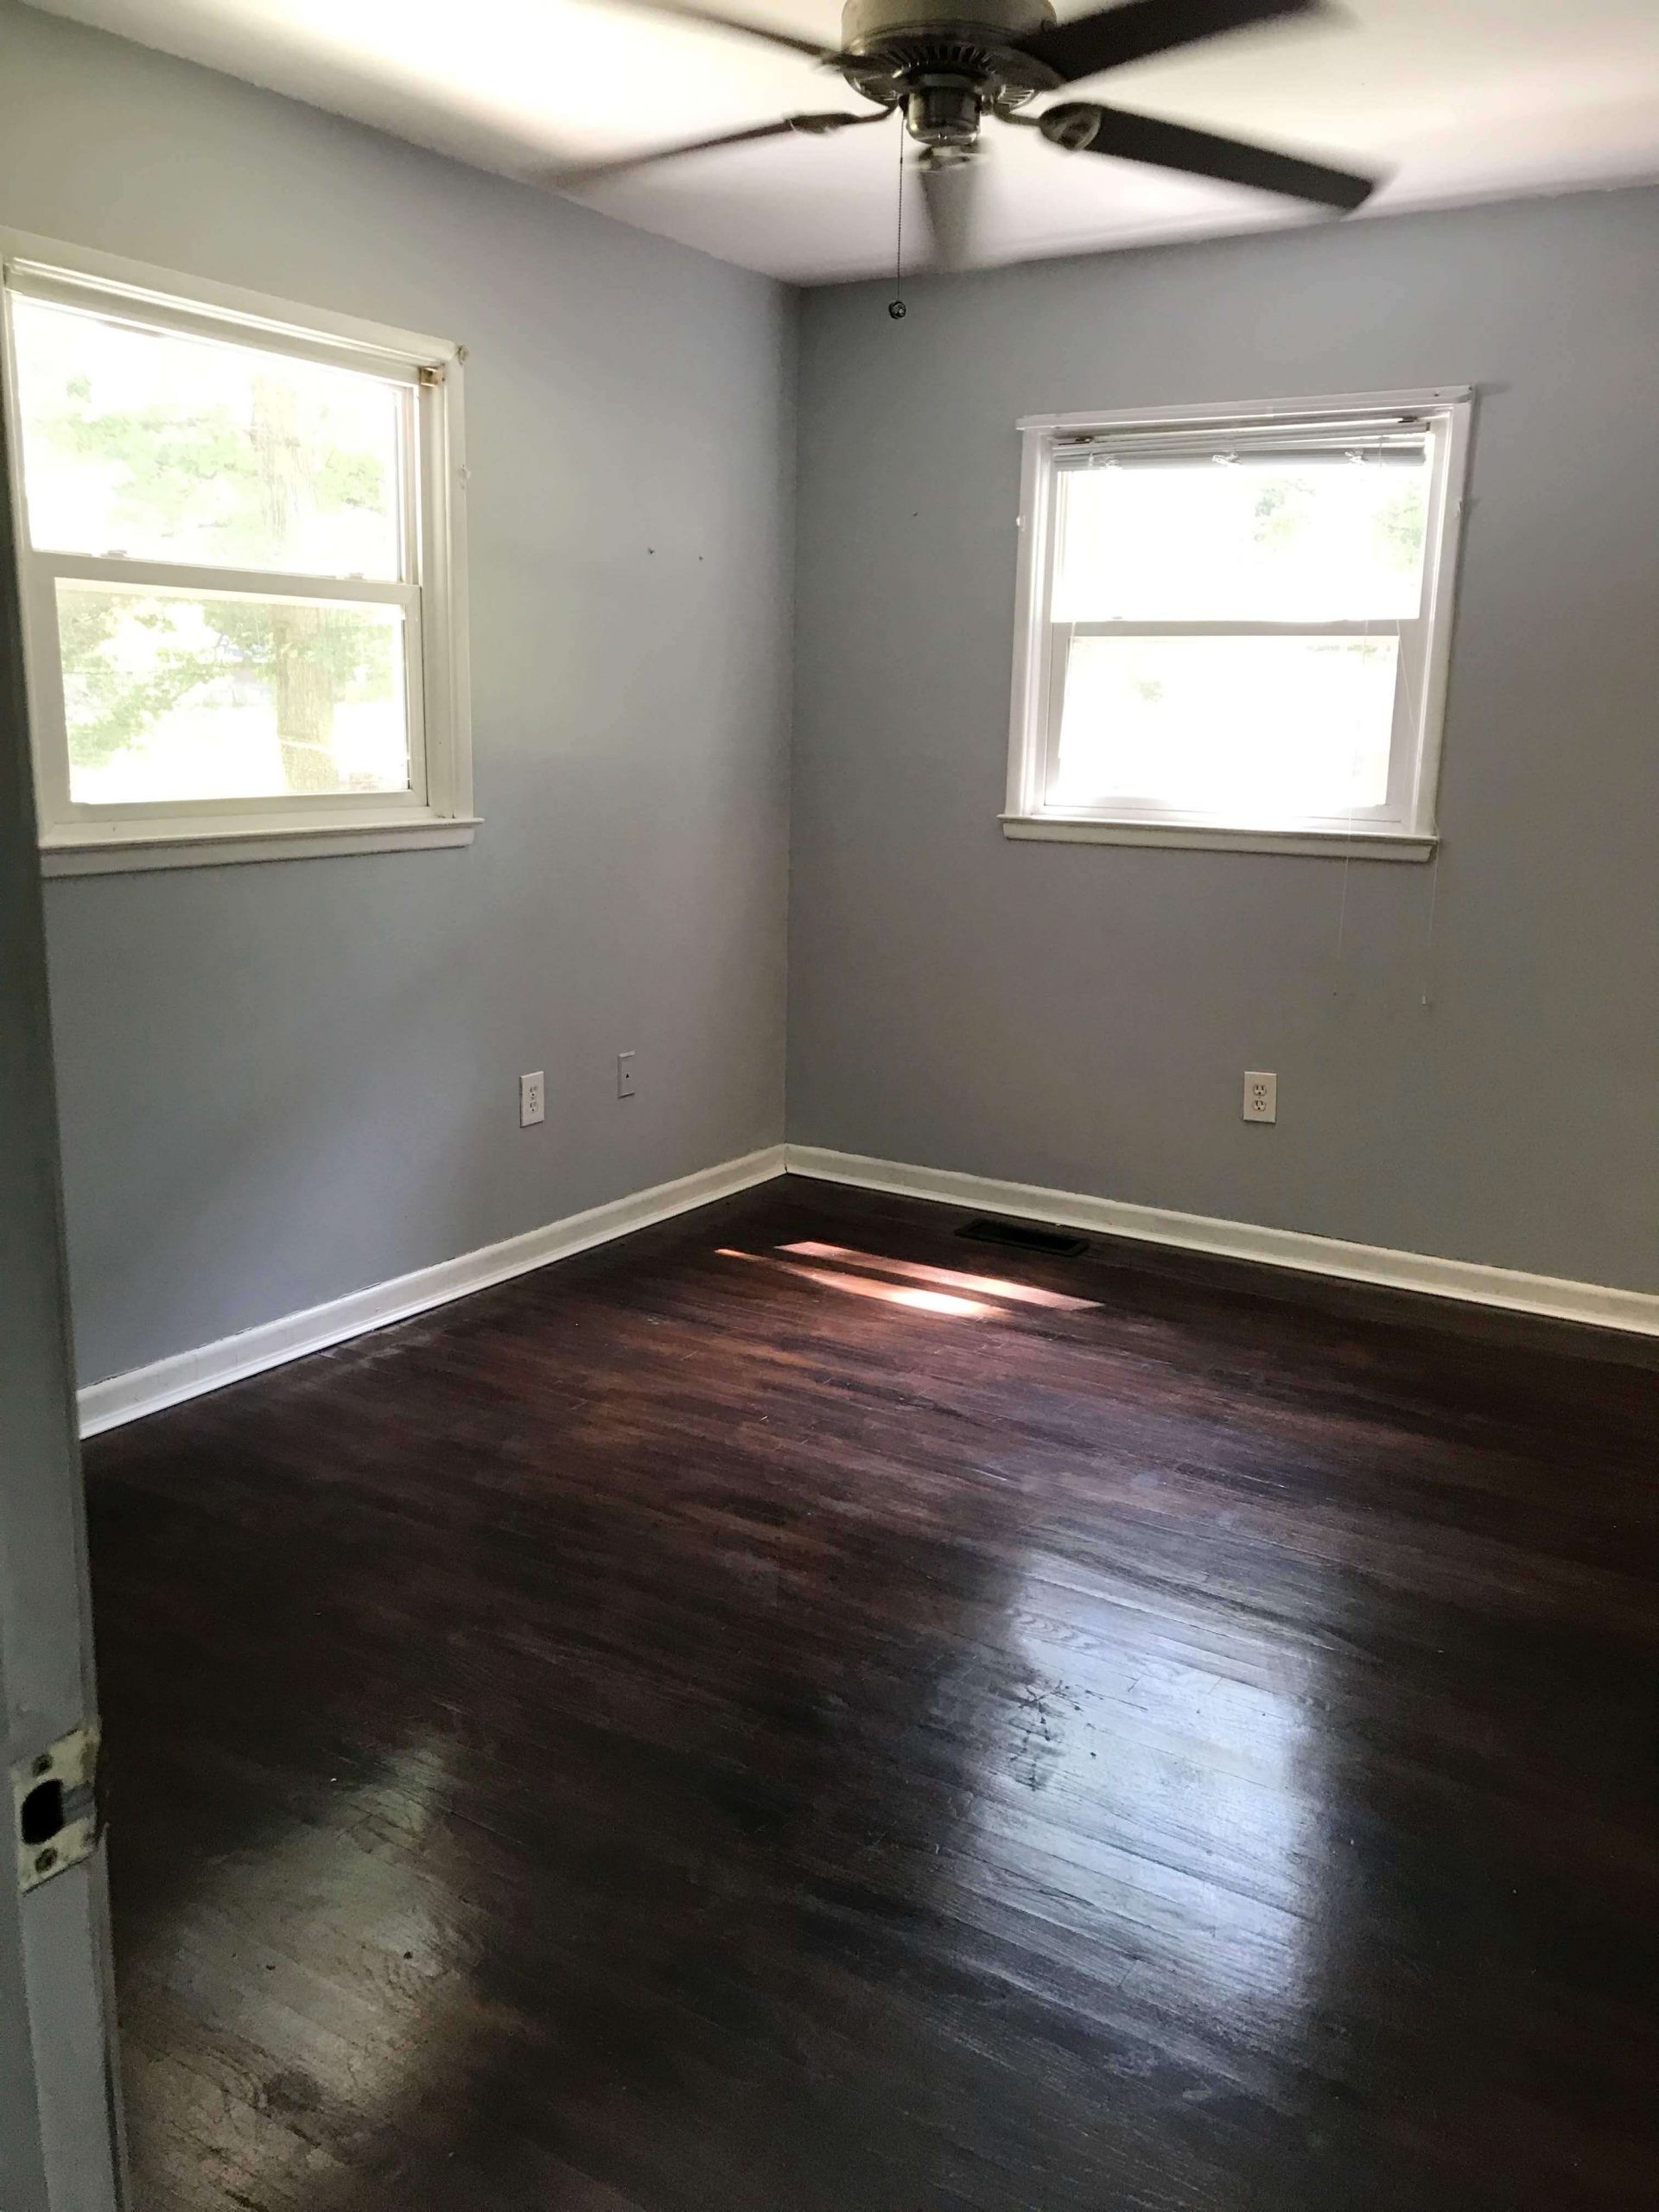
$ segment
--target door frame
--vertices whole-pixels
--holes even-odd
[[[22,664],[22,637],[3,423],[0,422],[0,1735],[3,1735],[8,1840],[0,1859],[0,2203],[7,2212],[116,2212],[127,2203],[109,1931],[105,1847],[20,1894],[10,1772],[97,1715],[47,976],[41,885]]]

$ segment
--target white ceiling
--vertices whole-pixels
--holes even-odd
[[[37,0],[37,4],[359,119],[483,167],[532,180],[557,167],[816,109],[860,105],[838,79],[762,41],[646,13],[615,0]],[[1077,88],[1147,111],[1393,175],[1372,207],[1392,208],[1659,176],[1659,0],[1348,0],[1346,22],[1259,29],[1170,60],[1137,65]],[[785,279],[809,282],[877,273],[893,265],[899,131],[895,124],[829,139],[788,138],[670,162],[590,191],[593,202],[628,220]],[[996,129],[985,175],[984,257],[1010,259],[1308,220],[1275,199],[1089,156],[1064,156],[1032,133]],[[755,16],[830,45],[839,37],[839,0],[736,0]],[[905,225],[920,245],[912,182]],[[1063,16],[1087,12],[1087,0],[1059,0]]]

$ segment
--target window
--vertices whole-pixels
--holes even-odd
[[[1048,417],[1022,425],[1026,444],[1020,603],[1006,832],[1011,836],[1427,858],[1433,849],[1435,791],[1469,407],[1466,391],[1435,391],[1238,410],[1198,410],[1116,418]]]
[[[4,239],[4,366],[42,854],[49,874],[467,842],[472,833],[460,519],[460,349],[205,286],[179,287],[102,257]]]

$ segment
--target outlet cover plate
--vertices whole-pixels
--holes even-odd
[[[520,1079],[520,1127],[529,1127],[543,1123],[545,1118],[545,1083],[543,1071],[522,1073]]]
[[[1246,1071],[1243,1081],[1243,1118],[1249,1122],[1270,1123],[1276,1122],[1276,1098],[1277,1079],[1275,1072]]]

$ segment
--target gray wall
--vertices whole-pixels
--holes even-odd
[[[677,246],[216,75],[0,0],[0,222],[466,342],[476,802],[486,822],[472,849],[84,879],[48,887],[48,923],[80,1379],[97,1379],[777,1141],[782,1121],[794,306],[784,289]],[[517,1076],[547,1070],[546,1126],[517,1128]],[[637,1052],[638,1096],[616,1102],[613,1054]]]
[[[910,288],[908,319],[888,320],[885,283],[810,295],[802,323],[789,1122],[791,1140],[1611,1284],[1659,1290],[1659,193],[1587,195],[1017,269]],[[1032,412],[1292,396],[1458,382],[1482,385],[1442,785],[1443,852],[1436,868],[1353,864],[1339,960],[1340,861],[1004,842],[997,823],[1005,772],[1015,550],[1019,416]],[[1278,1127],[1243,1126],[1238,1097],[1246,1066],[1280,1072]]]

